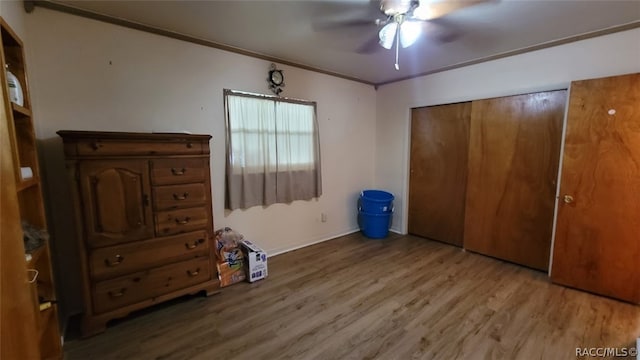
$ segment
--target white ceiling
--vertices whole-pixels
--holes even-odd
[[[376,36],[378,29],[373,23],[374,19],[381,18],[376,0],[320,1],[255,0],[251,1],[191,1],[163,0],[159,1],[79,0],[54,2],[66,5],[246,50],[256,53],[378,84],[436,71],[441,69],[539,45],[620,26],[633,27],[640,26],[640,0],[511,0],[491,1],[459,10],[442,18],[459,34],[453,41],[443,43],[436,40],[440,29],[432,24],[426,27],[431,36],[424,36],[414,46],[400,51],[400,71],[394,69],[394,52],[381,48],[368,55],[355,51]],[[333,27],[328,25],[348,19],[371,19],[371,25]]]

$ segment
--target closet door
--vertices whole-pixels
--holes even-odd
[[[469,123],[471,102],[412,109],[409,204],[409,233],[461,246],[463,238],[465,193],[467,173]]]
[[[554,282],[640,304],[640,73],[622,76],[572,82],[568,115],[559,204],[551,279]]]
[[[545,271],[548,267],[562,126],[567,92],[563,90],[474,101],[472,106],[469,153],[469,170],[467,186],[464,245],[466,249]]]

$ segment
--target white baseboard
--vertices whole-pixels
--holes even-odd
[[[354,229],[335,235],[308,243],[276,251],[271,253],[270,251],[268,254],[269,257],[275,256],[292,251],[302,248],[310,246],[323,242],[335,239],[344,236],[355,233],[360,231],[360,229]],[[403,235],[407,235],[396,229],[389,229],[389,231],[398,234]]]
[[[268,252],[269,257],[275,256],[295,250],[313,245],[326,241],[330,240],[351,234],[360,231],[360,229],[353,229],[345,232],[330,236],[331,237],[324,238],[304,244],[295,246],[294,247],[278,250],[274,252]]]

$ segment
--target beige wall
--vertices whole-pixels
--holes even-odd
[[[25,19],[26,13],[24,10],[23,1],[15,0],[0,0],[0,15],[18,35],[25,44],[26,47],[26,37],[27,35],[25,27]]]
[[[636,72],[640,71],[640,29],[636,29],[510,57],[387,85],[378,89],[376,138],[376,164],[375,187],[388,189],[396,195],[394,225],[396,232],[407,233],[407,203],[409,155],[410,113],[412,107],[417,107],[541,91],[568,88],[571,81]]]
[[[65,294],[71,300],[70,311],[79,309],[79,280],[77,274],[77,254],[73,235],[68,187],[66,182],[61,142],[55,132],[61,129],[123,131],[183,131],[212,134],[212,174],[215,228],[230,226],[261,246],[271,255],[331,238],[357,230],[356,201],[360,190],[373,186],[376,94],[373,87],[283,65],[286,86],[282,95],[316,101],[320,131],[323,183],[324,194],[318,199],[229,212],[224,209],[225,129],[223,113],[223,88],[268,94],[266,78],[270,63],[265,61],[44,9],[37,7],[35,12],[25,17],[32,51],[27,56],[38,138],[43,149],[57,257],[64,272]],[[321,222],[321,213],[327,213],[327,222]]]
[[[356,230],[355,203],[360,189],[372,187],[388,189],[397,196],[393,229],[406,233],[406,205],[410,108],[414,107],[568,87],[571,80],[596,77],[640,71],[640,29],[583,41],[383,86],[377,92],[369,86],[285,66],[286,84],[284,95],[317,101],[321,135],[324,194],[319,200],[230,212],[224,210],[224,126],[222,108],[222,88],[267,93],[265,80],[268,62],[38,8],[30,15],[22,13],[22,1],[0,1],[0,13],[25,40],[37,133],[42,148],[55,250],[62,270],[63,288],[69,311],[80,309],[75,240],[69,230],[72,226],[61,144],[55,132],[61,129],[130,131],[170,131],[181,130],[212,134],[212,169],[215,227],[231,226],[261,245],[272,255]],[[320,222],[321,212],[327,213],[328,222]]]

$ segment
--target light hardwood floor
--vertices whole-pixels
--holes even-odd
[[[106,332],[88,339],[68,341],[65,345],[65,359],[576,359],[576,347],[634,347],[640,332],[640,307],[551,284],[544,273],[468,252],[452,246],[411,236],[392,235],[384,240],[369,240],[357,233],[277,256],[269,260],[269,278],[252,284],[244,283],[236,284],[211,297],[197,296],[183,298],[131,316],[108,327]]]

